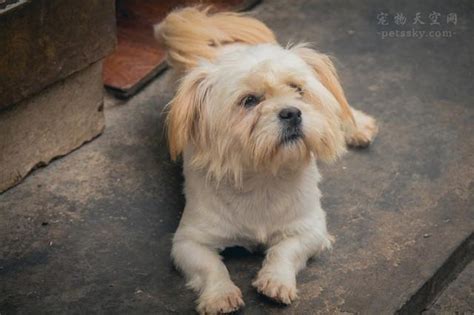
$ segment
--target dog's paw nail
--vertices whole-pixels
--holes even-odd
[[[213,294],[206,294],[201,297],[197,309],[198,314],[204,314],[208,315],[215,314],[225,314],[234,312],[238,310],[245,305],[242,296],[241,292],[239,288],[234,286],[227,290],[222,290]]]
[[[353,138],[348,141],[347,142],[348,146],[354,148],[365,148],[369,146],[371,142],[371,140],[363,136],[359,136],[358,138]]]
[[[360,111],[354,110],[354,116],[357,123],[357,129],[348,135],[346,135],[346,142],[349,147],[358,148],[365,148],[369,146],[373,141],[378,131],[378,127],[376,121],[370,116]]]
[[[294,284],[288,284],[281,281],[277,279],[267,278],[259,278],[251,284],[256,288],[258,292],[280,303],[287,305],[291,304],[295,300],[297,299],[297,290]]]

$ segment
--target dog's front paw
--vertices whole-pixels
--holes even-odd
[[[370,145],[373,141],[378,131],[378,127],[374,118],[358,110],[352,109],[354,117],[356,124],[356,128],[347,134],[346,135],[346,142],[348,146],[356,148],[364,148]]]
[[[233,284],[229,284],[228,286],[224,288],[220,287],[215,289],[205,290],[198,300],[197,312],[200,314],[204,314],[208,315],[215,314],[224,314],[234,312],[236,311],[245,305],[242,296],[242,294],[239,288]]]
[[[256,288],[258,292],[280,303],[288,305],[297,299],[297,291],[295,281],[288,280],[283,277],[279,277],[270,273],[259,273],[258,278],[251,284]]]

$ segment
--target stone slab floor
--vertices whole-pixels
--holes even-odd
[[[298,278],[300,299],[290,307],[280,307],[259,296],[250,285],[262,261],[262,255],[252,255],[238,249],[226,251],[225,257],[231,276],[243,291],[246,305],[241,314],[303,314],[336,313],[387,314],[399,311],[403,313],[450,311],[473,311],[471,302],[464,301],[472,296],[472,273],[468,270],[457,285],[454,279],[473,258],[472,233],[474,229],[474,168],[473,1],[349,1],[335,0],[291,1],[276,0],[263,2],[251,12],[274,29],[282,43],[304,41],[314,42],[319,49],[334,56],[347,94],[354,107],[362,109],[378,118],[381,132],[373,146],[363,151],[352,151],[332,165],[322,165],[324,200],[330,230],[337,238],[334,249],[311,261]],[[163,108],[173,94],[167,85],[172,74],[168,71],[127,102],[107,97],[106,115],[107,127],[103,135],[67,156],[37,170],[19,185],[0,195],[0,314],[104,313],[109,314],[192,314],[195,296],[185,288],[184,280],[172,266],[169,257],[170,239],[178,223],[183,206],[181,166],[170,162],[163,136]],[[384,31],[409,30],[451,31],[451,37],[386,37]],[[393,18],[399,11],[407,17],[406,25],[395,25]],[[450,298],[434,300],[440,292],[454,293],[460,301]],[[440,12],[439,25],[430,25],[429,13]],[[377,14],[388,13],[387,25],[378,25]],[[424,25],[412,25],[416,12],[421,12]],[[446,24],[447,13],[457,13],[457,23]],[[453,301],[459,305],[442,306]],[[455,287],[446,289],[451,281]]]

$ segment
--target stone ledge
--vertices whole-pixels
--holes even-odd
[[[424,315],[445,314],[474,314],[474,262],[471,262],[446,289],[434,303],[423,313]]]
[[[115,12],[114,7],[115,1],[105,1],[85,0],[81,1],[65,0],[36,0],[27,2],[0,13],[0,109],[9,107],[38,92],[50,85],[100,60],[114,49],[116,40],[115,31]]]
[[[102,62],[98,62],[71,76],[62,81],[56,83],[34,96],[19,103],[14,107],[0,112],[0,192],[5,190],[21,181],[35,167],[48,164],[54,158],[64,155],[100,134],[104,127],[102,76],[101,78]]]

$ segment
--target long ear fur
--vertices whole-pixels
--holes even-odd
[[[204,136],[198,129],[202,124],[202,108],[206,98],[209,87],[205,81],[207,74],[203,69],[195,69],[187,74],[180,83],[177,93],[168,106],[169,106],[169,112],[167,117],[168,139],[171,158],[174,160],[181,154],[188,143],[195,143]]]
[[[345,132],[350,133],[357,127],[353,115],[342,88],[335,68],[329,56],[319,53],[303,44],[295,46],[292,50],[296,52],[304,61],[312,67],[323,85],[330,91],[340,105],[340,118]]]
[[[303,43],[292,48],[302,59],[312,67],[323,85],[328,89],[340,105],[340,112],[339,117],[341,121],[346,143],[352,147],[365,148],[372,142],[378,131],[378,127],[374,118],[362,112],[351,107],[348,103],[340,83],[334,66],[330,58],[326,55],[316,52]]]

